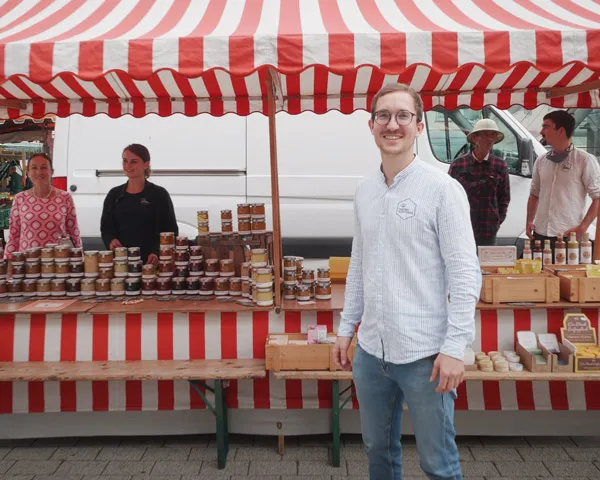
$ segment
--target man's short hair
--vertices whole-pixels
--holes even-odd
[[[382,97],[388,94],[398,92],[404,92],[409,94],[413,99],[415,106],[415,111],[417,122],[422,122],[423,118],[423,110],[424,112],[423,102],[417,91],[408,85],[400,83],[389,83],[391,84],[384,85],[375,95],[372,100],[371,111],[371,119],[374,120],[378,100]]]
[[[575,127],[575,119],[571,114],[566,111],[562,110],[557,110],[549,113],[544,116],[542,120],[551,120],[555,125],[556,129],[564,128],[567,137],[572,137]]]

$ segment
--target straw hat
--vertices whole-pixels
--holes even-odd
[[[472,138],[473,134],[478,132],[485,131],[492,131],[496,132],[496,139],[495,144],[501,142],[504,138],[504,134],[499,130],[497,125],[495,121],[490,119],[481,119],[475,123],[472,130],[467,136],[467,141],[472,144]]]

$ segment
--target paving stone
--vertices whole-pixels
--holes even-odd
[[[33,446],[29,447],[16,447],[11,450],[5,457],[6,460],[49,460],[50,458],[56,450],[56,447],[38,447]]]
[[[61,464],[56,474],[71,475],[82,475],[86,474],[93,475],[100,475],[104,470],[108,464],[108,461],[88,460],[90,461],[73,461],[69,460],[61,463]]]
[[[277,475],[265,475],[253,476],[255,475],[248,476],[244,475],[244,476],[233,475],[230,480],[281,480],[281,476]],[[299,480],[297,476],[293,476],[295,477],[283,477],[286,478],[292,478],[296,480]],[[309,480],[304,478],[303,478],[300,480]],[[331,477],[325,477],[329,479]]]
[[[113,460],[108,463],[105,471],[103,473],[111,475],[119,475],[128,474],[132,475],[139,474],[149,475],[154,465],[155,461],[135,461]]]
[[[96,437],[81,437],[76,444],[76,446],[97,446],[104,447],[102,446],[110,447],[114,447],[120,445],[123,437],[111,436],[100,436]]]
[[[289,476],[283,475],[280,480],[331,480],[331,476],[329,475],[318,475],[300,476],[302,477],[296,476]],[[348,477],[343,477],[344,479],[348,479]]]
[[[132,480],[132,479],[131,475],[84,475],[81,480]]]
[[[81,475],[71,475],[58,474],[54,475],[36,475],[33,480],[81,480]]]
[[[51,457],[52,460],[94,460],[97,456],[101,449],[101,447],[87,446],[77,446],[73,447],[61,447],[57,449]]]
[[[127,437],[122,437],[119,446],[149,446],[160,447],[164,445],[165,441],[165,436],[147,436],[143,437],[131,436],[125,436]]]
[[[596,447],[564,447],[565,450],[571,459],[575,460],[586,461],[600,460],[600,448]]]
[[[170,447],[148,447],[143,457],[143,460],[166,460],[179,461],[188,459],[191,451],[191,447],[187,447],[183,446],[177,447],[174,446]]]
[[[256,475],[262,474],[269,475],[298,475],[298,462],[294,460],[267,461],[259,460],[253,460],[250,463],[249,475]],[[306,471],[303,475],[315,473],[323,473],[321,472],[312,472]],[[305,463],[310,463],[315,464],[312,462],[302,462],[301,460],[300,464]]]
[[[130,480],[181,480],[181,475],[177,474],[172,474],[174,475],[148,475],[150,476],[142,475],[133,475]],[[195,475],[194,477],[191,478],[195,478]]]
[[[286,447],[282,460],[318,460],[327,461],[329,458],[329,448],[323,446],[319,447],[309,447],[294,446],[290,447]]]
[[[142,446],[125,446],[123,447],[103,447],[96,458],[99,460],[127,460],[132,461],[137,460],[141,460],[145,453],[148,447]]]
[[[560,462],[565,461],[570,461],[571,459],[563,447],[552,447],[532,448],[518,447],[518,451],[525,461],[556,461]]]
[[[536,480],[536,477],[532,476],[525,477],[519,476],[506,476],[508,477],[502,476],[503,477],[497,476],[489,476],[485,478],[487,479],[485,480]],[[552,480],[556,480],[553,477]]]
[[[346,446],[342,446],[340,450],[340,454],[341,458],[344,458],[352,460],[357,460],[362,459],[367,460],[367,455],[364,446],[360,445],[348,445]]]
[[[469,447],[473,457],[476,461],[523,461],[523,460],[516,448],[509,447]]]
[[[523,446],[530,446],[525,437],[518,437],[496,436],[483,436],[479,438],[484,446],[506,446],[510,447]]]
[[[346,435],[342,435],[341,439],[343,444],[346,445],[364,445],[362,438],[362,435],[358,434],[344,434]]]
[[[32,445],[38,447],[64,447],[75,446],[79,440],[77,437],[59,437],[57,438],[41,438],[35,439]]]
[[[335,476],[335,475],[331,478],[334,480],[369,480],[369,476],[368,475],[360,476]],[[411,477],[404,477],[404,480],[409,480],[407,479]],[[297,480],[301,480],[300,478]]]
[[[202,464],[202,461],[179,461],[157,460],[152,471],[152,475],[169,475],[173,474],[186,475],[199,475]]]
[[[17,460],[7,473],[11,475],[25,475],[29,474],[38,475],[47,475],[54,474],[62,462],[54,460]]]
[[[331,434],[319,434],[317,435],[305,435],[297,437],[297,444],[301,447],[307,447],[314,446],[318,447],[327,446],[333,446],[333,439]],[[286,444],[288,443],[286,436]]]
[[[512,476],[518,478],[526,476],[549,477],[550,473],[546,468],[542,462],[534,461],[529,462],[495,462],[495,465],[501,476]]]
[[[282,460],[282,456],[279,453],[276,447],[270,446],[238,446],[235,456],[235,460],[255,460],[278,461]],[[213,452],[216,456],[216,451]],[[189,458],[192,458],[191,454]]]
[[[16,461],[12,460],[4,460],[0,461],[0,474],[4,474],[5,473],[13,466]]]
[[[547,461],[543,463],[549,469],[553,476],[577,476],[600,475],[600,470],[591,462],[572,461],[568,462],[561,462]]]
[[[243,445],[247,446],[254,445],[255,439],[253,435],[229,434],[229,446],[239,446]],[[215,435],[212,435],[208,443],[208,447],[216,447],[217,444]],[[275,445],[277,444],[276,437],[265,437],[261,436],[256,438],[261,438],[266,439],[270,438],[271,440],[275,439]]]
[[[34,475],[0,475],[0,480],[32,480],[34,479]]]
[[[187,460],[207,460],[211,461],[217,459],[217,451],[216,447],[192,447],[189,455]],[[227,458],[227,460],[234,460],[237,453],[237,449],[242,447],[232,447],[230,446]]]
[[[480,476],[497,475],[498,471],[492,462],[480,461],[474,461],[472,462],[466,462],[461,464],[463,476],[467,477],[476,476]]]
[[[228,460],[224,469],[218,469],[216,458],[214,461],[204,461],[199,475],[209,478],[217,476],[220,477],[234,475],[247,475],[248,473],[250,461]],[[264,472],[265,476],[270,473]]]
[[[170,436],[166,437],[164,445],[165,447],[176,446],[208,446],[211,439],[214,435],[177,435],[175,436]],[[231,440],[230,443],[231,446]]]
[[[348,460],[344,463],[346,463],[347,473],[353,476],[359,476],[368,475],[369,471],[369,465],[367,460],[359,461]],[[338,474],[342,472],[334,472],[331,474]],[[343,462],[340,467],[340,469],[343,465]]]
[[[473,461],[475,460],[471,453],[469,447],[463,446],[458,446],[459,460],[462,462],[468,462]]]
[[[527,441],[532,447],[545,446],[556,446],[571,447],[575,445],[573,441],[570,437],[560,436],[536,436],[534,437],[526,437]]]
[[[4,459],[4,457],[13,449],[10,447],[0,447],[0,460]]]
[[[571,439],[576,446],[583,447],[600,447],[600,436],[572,436]]]

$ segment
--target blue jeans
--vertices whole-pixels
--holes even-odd
[[[416,444],[422,469],[431,480],[462,480],[462,476],[453,423],[454,401],[455,393],[442,394],[434,392],[438,382],[429,382],[435,357],[431,357],[408,364],[399,365],[386,362],[367,353],[357,345],[353,361],[353,377],[359,402],[363,441],[365,445],[369,463],[369,475],[371,480],[402,480],[401,422],[404,402],[408,405],[409,412],[416,439]]]

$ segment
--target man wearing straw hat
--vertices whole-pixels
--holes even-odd
[[[481,277],[469,215],[469,204],[464,190],[457,181],[421,160],[415,153],[415,140],[424,128],[422,100],[415,90],[403,84],[387,84],[373,97],[369,126],[381,156],[380,168],[361,182],[356,191],[354,202],[355,228],[350,265],[346,282],[345,302],[333,352],[334,361],[338,369],[352,370],[360,409],[362,432],[369,463],[370,480],[400,480],[402,476],[401,428],[404,402],[408,407],[422,469],[432,480],[461,480],[462,476],[453,423],[455,391],[464,379],[464,349],[473,341],[475,332],[475,307],[480,293]],[[359,322],[358,341],[351,367],[347,352]]]
[[[480,119],[466,138],[472,146],[471,152],[456,159],[450,166],[449,174],[461,183],[465,190],[469,200],[471,221],[477,246],[495,245],[497,233],[506,216],[510,200],[510,182],[508,168],[505,161],[491,154],[493,145],[500,142],[504,139],[504,135],[498,128],[496,123],[490,119]]]

